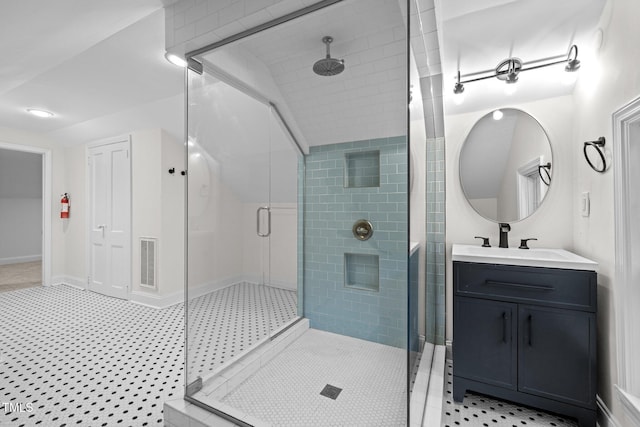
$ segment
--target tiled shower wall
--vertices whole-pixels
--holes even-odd
[[[407,171],[407,137],[401,136],[312,147],[306,159],[304,215],[305,225],[304,250],[304,316],[310,320],[311,327],[398,347],[406,347],[407,327],[407,269],[408,243],[407,222],[408,218]],[[345,154],[361,152],[378,151],[380,159],[380,186],[352,188],[345,187]],[[379,290],[374,290],[345,287],[345,253],[379,256]],[[374,235],[367,241],[357,240],[352,233],[353,223],[359,219],[367,219],[373,224]]]
[[[427,138],[427,190],[426,199],[427,207],[426,211],[427,221],[426,274],[426,341],[434,344],[443,345],[445,340],[445,322],[446,318],[445,307],[445,178],[444,138]]]

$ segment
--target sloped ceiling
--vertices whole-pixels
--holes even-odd
[[[104,2],[24,0],[19,2],[3,2],[0,8],[0,126],[40,132],[63,144],[83,143],[136,129],[148,127],[165,127],[177,137],[182,137],[182,112],[183,70],[168,63],[164,58],[164,21],[163,2],[159,0],[112,0]],[[53,112],[55,117],[47,119],[39,119],[26,113],[25,108],[40,108]],[[133,121],[136,127],[128,127]]]
[[[239,41],[225,50],[242,51],[244,56],[251,56],[265,66],[307,144],[311,146],[366,139],[402,135],[406,133],[406,89],[407,85],[406,26],[398,1],[380,0],[354,0],[334,5],[288,23]],[[331,53],[332,58],[344,59],[345,69],[341,74],[329,77],[316,75],[312,69],[313,63],[325,57],[325,44],[321,41],[324,36],[332,36]],[[225,65],[216,62],[214,53],[203,58],[224,69]]]

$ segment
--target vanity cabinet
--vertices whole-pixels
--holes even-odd
[[[474,391],[577,418],[581,427],[594,427],[596,422],[596,275],[595,271],[464,262],[454,261],[454,300],[453,391],[455,401],[461,402],[467,390]]]

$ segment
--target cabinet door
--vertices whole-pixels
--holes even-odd
[[[594,313],[533,306],[519,305],[519,357],[518,382],[520,391],[587,407],[595,407],[596,380],[595,376],[596,356],[595,340],[596,332],[596,321]]]
[[[516,304],[471,298],[456,297],[454,307],[454,341],[453,345],[454,375],[474,380],[515,390],[517,377],[517,341],[515,337],[517,308]]]

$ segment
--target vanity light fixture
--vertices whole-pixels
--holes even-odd
[[[569,73],[575,73],[580,67],[580,62],[577,58],[578,54],[578,47],[572,44],[567,55],[559,55],[554,57],[526,62],[514,57],[503,60],[492,70],[487,70],[461,75],[459,69],[457,74],[453,92],[456,95],[464,93],[464,84],[487,79],[494,78],[504,81],[510,86],[516,83],[521,72],[550,66],[563,63],[565,64],[564,70]],[[464,76],[468,79],[463,80]]]
[[[49,118],[54,116],[55,115],[51,112],[45,110],[32,108],[28,108],[25,110],[29,113],[38,117],[45,118]]]
[[[461,105],[464,101],[464,87],[460,82],[460,73],[458,70],[457,81],[454,87],[454,95],[453,100],[454,104],[459,105]]]

